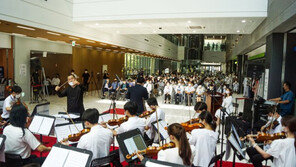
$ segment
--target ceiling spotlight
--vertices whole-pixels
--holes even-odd
[[[69,38],[77,40],[81,39],[76,37],[71,36],[69,36]]]
[[[62,35],[57,33],[52,32],[46,32],[49,34],[59,36]]]
[[[143,22],[138,22],[139,25],[143,24],[141,23]]]
[[[237,33],[241,32],[239,31],[241,30],[237,30]]]
[[[121,33],[119,32],[121,31],[116,31],[117,34]]]
[[[245,23],[246,23],[246,20],[243,20],[240,22]]]
[[[189,24],[192,22],[189,20],[186,22]]]
[[[108,44],[102,43],[100,43],[101,45],[106,46]]]
[[[96,42],[91,40],[87,40],[87,42],[92,43],[96,43]]]
[[[28,30],[35,31],[35,29],[33,28],[22,26],[16,26],[19,28]]]
[[[94,24],[97,26],[100,24],[96,23]]]
[[[195,29],[193,32],[194,33],[196,33]]]
[[[156,33],[156,30],[153,30],[153,33]]]

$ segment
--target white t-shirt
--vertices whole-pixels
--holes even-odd
[[[146,124],[146,126],[150,127],[149,131],[148,129],[146,133],[149,138],[152,139],[154,138],[156,133],[155,129],[153,129],[152,125],[153,124],[151,123],[156,121],[156,112],[157,112],[158,119],[160,119],[164,121],[165,121],[165,112],[164,112],[159,108],[157,108],[157,111],[150,115],[150,116],[147,121]],[[157,141],[158,137],[157,137],[153,140],[156,141]]]
[[[109,155],[110,150],[110,146],[113,141],[113,133],[108,129],[101,127],[103,126],[97,125],[93,127],[92,127],[89,133],[86,134],[81,137],[78,143],[77,148],[80,148],[92,151],[93,155],[92,160],[98,158],[104,157]]]
[[[222,103],[222,107],[225,107],[227,112],[227,113],[229,113],[224,115],[226,116],[224,117],[228,117],[229,116],[228,114],[231,114],[234,112],[234,106],[233,108],[232,98],[233,100],[232,96],[227,96],[229,97],[224,98]],[[220,114],[222,116],[221,110],[219,109],[218,109],[215,114],[215,117],[220,118]]]
[[[271,145],[270,148],[266,152],[271,155],[273,156],[273,162],[272,167],[295,167],[296,165],[296,156],[294,143],[295,139],[293,138],[285,138],[287,139],[282,139],[274,140]]]
[[[197,95],[201,95],[205,93],[205,88],[203,87],[197,87],[196,91]]]
[[[190,86],[188,86],[185,88],[185,92],[191,93],[195,91],[194,87]]]
[[[203,129],[194,129],[191,133],[192,137],[188,140],[190,144],[195,146],[195,156],[193,160],[193,165],[198,166],[208,166],[212,158],[215,154],[215,151],[218,138],[218,133],[211,130]]]
[[[16,101],[17,99],[15,98],[11,95],[9,96],[4,100],[3,107],[3,112],[1,116],[1,117],[6,119],[9,118],[10,112],[11,111],[7,111],[6,108],[8,107],[12,107],[12,106]]]
[[[164,94],[168,94],[172,95],[173,87],[170,85],[166,85],[164,88]]]
[[[184,90],[184,87],[181,85],[176,85],[175,87],[175,91],[176,93],[180,92],[180,94],[182,94]]]
[[[182,158],[179,155],[179,151],[177,147],[169,149],[159,151],[158,154],[158,158],[157,160],[173,163],[177,164],[184,165],[183,162]],[[193,157],[195,157],[195,148],[192,144],[191,147],[190,145],[192,153],[191,161],[192,163]]]
[[[5,145],[5,153],[16,154],[20,155],[23,158],[21,159],[25,159],[28,158],[31,154],[31,149],[34,150],[40,145],[40,143],[36,138],[28,129],[24,129],[25,133],[24,137],[23,134],[23,132],[21,128],[10,125],[8,125],[8,126],[4,128],[3,134],[6,136]]]
[[[51,82],[53,86],[54,85],[59,85],[60,83],[60,79],[58,78],[53,78]]]

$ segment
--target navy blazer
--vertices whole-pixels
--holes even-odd
[[[126,98],[129,99],[134,102],[138,105],[138,114],[139,114],[143,113],[144,109],[144,100],[147,100],[148,98],[148,93],[146,88],[138,84],[137,83],[134,87],[130,87],[129,86],[128,91],[126,95]]]

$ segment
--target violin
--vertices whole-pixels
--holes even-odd
[[[140,118],[144,118],[149,116],[155,112],[157,110],[154,110],[150,111],[146,111],[139,115]]]
[[[200,118],[199,120],[199,118],[195,118],[191,119],[188,121],[183,123],[190,124],[199,123]]]
[[[68,135],[68,138],[63,139],[62,142],[71,141],[71,142],[75,142],[79,141],[81,137],[91,131],[89,130],[91,129],[84,129],[79,132],[75,134]]]
[[[272,121],[272,123],[263,129],[263,132],[266,132],[272,129],[274,130],[279,124],[280,123],[276,120],[274,121]]]
[[[195,129],[204,128],[205,126],[201,123],[195,123],[191,124],[185,123],[181,123],[181,124],[184,128],[186,132],[190,132]]]
[[[272,141],[277,139],[286,138],[285,132],[284,134],[283,132],[281,133],[270,134],[262,132],[258,132],[258,134],[254,135],[246,135],[254,138],[256,138],[254,139],[258,142],[262,142],[270,140]],[[243,140],[245,140],[246,137],[242,139]]]
[[[128,117],[126,116],[124,117],[122,117],[118,119],[110,119],[107,124],[110,126],[116,126],[116,125],[120,126],[120,125],[128,120]]]
[[[164,150],[169,148],[173,148],[175,147],[175,143],[171,143],[173,142],[162,145],[164,146],[155,147],[157,146],[152,146],[148,147],[144,150],[141,150],[131,154],[126,155],[126,159],[130,159],[136,155],[138,154],[136,153],[141,154],[145,154],[149,156],[156,156],[160,150]]]

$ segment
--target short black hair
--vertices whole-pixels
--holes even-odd
[[[17,86],[13,86],[12,88],[12,92],[19,93],[23,92],[22,91],[21,87]]]
[[[194,107],[195,112],[196,111],[201,110],[201,111],[205,110],[206,112],[207,108],[207,104],[203,102],[197,102]]]
[[[127,102],[124,106],[124,110],[130,111],[128,112],[132,115],[136,115],[137,113],[138,107],[136,103],[131,101]]]
[[[145,79],[143,77],[139,77],[138,79],[137,77],[137,83],[140,83],[141,84],[145,82]]]
[[[87,121],[91,123],[91,124],[95,124],[98,123],[99,115],[99,113],[97,109],[95,108],[92,108],[85,110],[82,115],[82,119],[83,121]]]
[[[21,128],[23,132],[23,136],[25,135],[25,131],[24,131],[28,115],[28,112],[26,107],[22,104],[16,104],[14,105],[13,105],[11,110],[9,118],[10,124],[16,127],[17,127]]]
[[[286,84],[289,88],[290,90],[291,86],[291,83],[287,81],[285,81],[284,84]]]
[[[158,103],[156,98],[154,97],[150,97],[152,98],[147,99],[147,102],[149,106],[154,105],[154,106],[158,106]]]

